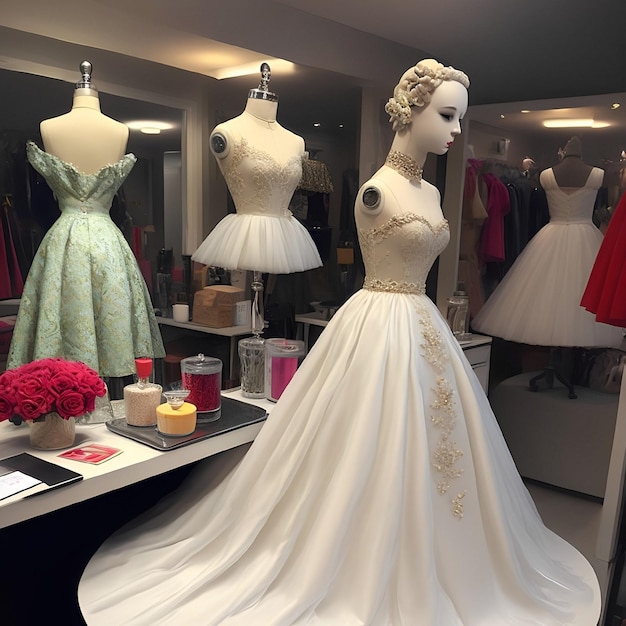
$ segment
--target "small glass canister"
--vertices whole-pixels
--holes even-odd
[[[188,357],[181,361],[182,386],[189,391],[188,402],[194,405],[197,410],[197,423],[215,421],[221,416],[221,409],[222,361],[217,358],[206,356],[201,353],[196,356]]]
[[[265,346],[265,397],[269,400],[276,402],[280,397],[294,375],[305,354],[305,345],[303,341],[280,338],[266,339]]]
[[[238,351],[240,362],[240,368],[241,392],[244,397],[253,398],[263,398],[265,394],[264,381],[265,341],[262,337],[256,336],[241,339],[238,344]]]

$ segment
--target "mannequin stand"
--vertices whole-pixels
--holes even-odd
[[[530,379],[529,384],[530,390],[534,392],[539,391],[538,382],[541,380],[545,379],[548,388],[553,388],[554,380],[555,378],[564,386],[568,389],[568,395],[569,399],[577,399],[573,384],[567,380],[560,374],[556,365],[556,354],[562,350],[561,348],[551,348],[550,350],[549,363],[544,368],[542,372]]]

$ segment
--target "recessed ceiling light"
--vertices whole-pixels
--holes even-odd
[[[611,109],[616,110],[614,109],[618,109],[621,106],[620,103],[616,103],[618,102],[611,104]]]
[[[321,127],[321,123],[317,122],[312,125],[315,127]]]
[[[147,134],[157,134],[164,130],[168,130],[174,128],[174,125],[169,123],[153,120],[136,120],[125,123],[132,130],[138,130],[142,132],[146,132],[146,129],[152,129],[147,131]]]
[[[530,113],[530,110],[525,109],[523,110],[519,111],[524,114]]]
[[[594,125],[594,120],[589,118],[590,119],[561,119],[543,120],[543,126],[547,128],[592,128]]]
[[[152,127],[143,127],[139,129],[141,133],[148,134],[157,135],[161,133],[161,129]]]

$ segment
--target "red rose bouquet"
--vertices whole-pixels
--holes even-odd
[[[83,363],[56,358],[48,358],[31,362],[0,374],[0,422],[18,416],[25,420],[34,420],[51,412],[55,412],[64,419],[77,417],[94,410],[96,398],[106,395],[106,385],[96,372]]]

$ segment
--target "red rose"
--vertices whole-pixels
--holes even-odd
[[[57,396],[64,391],[68,390],[72,390],[76,388],[76,382],[75,378],[68,373],[61,372],[54,374],[49,383],[49,389]]]
[[[15,415],[14,402],[6,396],[0,394],[0,421],[3,421],[9,419]]]
[[[18,396],[15,408],[15,412],[25,420],[30,420],[34,419],[51,411],[51,405],[47,397],[40,395],[33,395],[28,397]]]
[[[57,399],[56,404],[56,410],[59,415],[64,418],[77,417],[84,414],[86,410],[85,404],[85,400],[82,394],[76,391],[67,390],[61,393]]]

